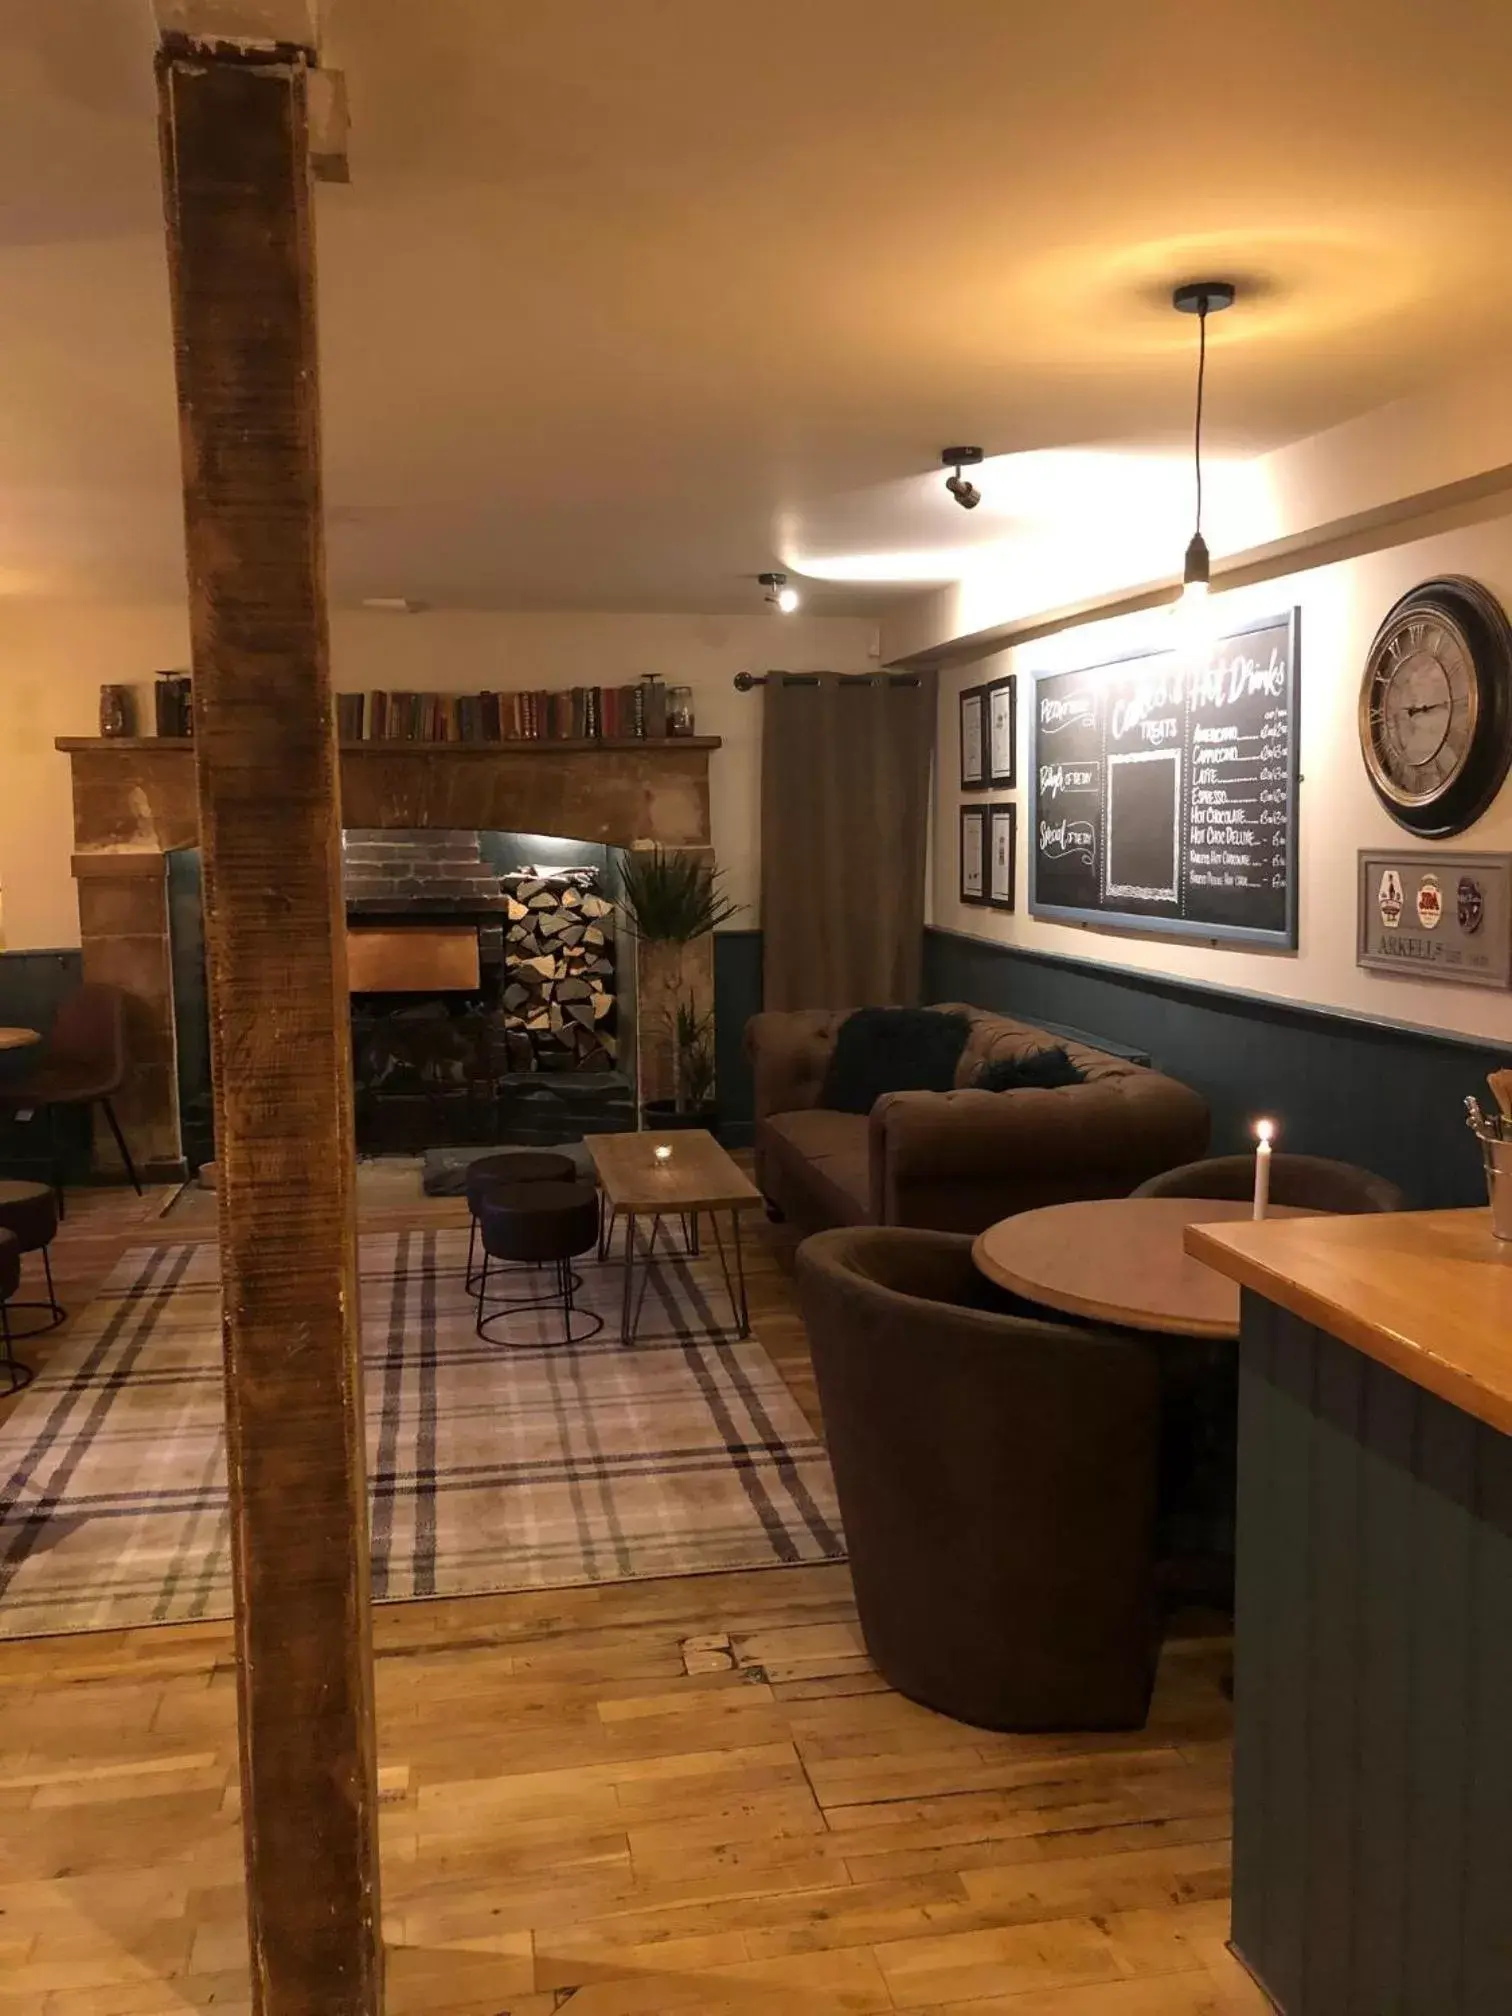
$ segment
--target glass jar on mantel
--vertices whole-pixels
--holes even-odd
[[[692,737],[695,731],[692,689],[686,685],[677,685],[669,688],[667,710],[667,731],[670,736]]]
[[[135,698],[131,687],[120,684],[101,684],[99,698],[98,732],[102,738],[117,739],[133,737],[136,733]]]

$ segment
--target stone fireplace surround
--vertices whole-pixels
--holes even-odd
[[[129,1080],[116,1106],[135,1155],[150,1176],[164,1181],[185,1172],[177,1083],[177,1048],[167,880],[168,855],[200,844],[192,743],[163,738],[60,738],[57,747],[71,762],[83,977],[116,984],[128,995]],[[710,853],[708,754],[720,746],[716,738],[683,738],[666,742],[518,743],[495,745],[347,744],[340,753],[343,820],[350,827],[524,831],[628,848],[646,844]],[[642,1097],[663,1097],[671,1079],[667,1041],[662,1031],[636,1027],[636,1072]],[[687,991],[712,1012],[713,945],[705,939],[687,967]],[[96,1163],[103,1173],[118,1173],[113,1145],[96,1143]],[[654,948],[635,948],[642,970],[656,960]]]

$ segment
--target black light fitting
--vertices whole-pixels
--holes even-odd
[[[1205,386],[1207,317],[1232,306],[1236,298],[1236,285],[1219,279],[1184,283],[1173,289],[1172,306],[1179,312],[1199,317],[1199,356],[1194,434],[1194,461],[1196,502],[1195,529],[1184,556],[1182,602],[1187,608],[1205,601],[1210,589],[1210,556],[1202,531],[1203,482],[1202,469],[1202,432]]]
[[[979,465],[984,459],[984,450],[978,445],[955,445],[941,450],[941,464],[954,472],[946,481],[946,489],[961,507],[968,510],[974,509],[981,502],[981,492],[967,479],[962,476],[962,467]]]
[[[771,570],[761,572],[756,578],[765,591],[765,600],[776,607],[784,614],[794,613],[800,605],[800,598],[796,590],[789,586],[787,573],[780,571]]]

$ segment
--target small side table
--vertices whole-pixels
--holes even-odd
[[[621,1318],[621,1343],[634,1342],[650,1270],[656,1263],[656,1243],[664,1217],[679,1218],[695,1227],[700,1211],[709,1214],[738,1337],[748,1337],[750,1326],[739,1213],[763,1205],[761,1194],[711,1134],[700,1128],[660,1134],[624,1133],[588,1135],[585,1140],[610,1212],[627,1220]],[[639,1294],[635,1293],[637,1219],[651,1218],[650,1236],[642,1260]],[[731,1250],[727,1250],[719,1216],[729,1212]],[[689,1238],[689,1250],[696,1250],[696,1231]]]

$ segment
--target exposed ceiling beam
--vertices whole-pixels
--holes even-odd
[[[308,49],[319,56],[322,0],[152,0],[159,33],[184,36],[199,40],[234,43],[248,47],[278,45]]]
[[[314,64],[319,65],[324,0],[152,0],[159,34],[210,45],[231,45],[244,50],[307,50]],[[344,73],[316,68],[309,75],[307,92],[311,171],[318,181],[346,183],[350,180],[348,153],[348,102]]]

